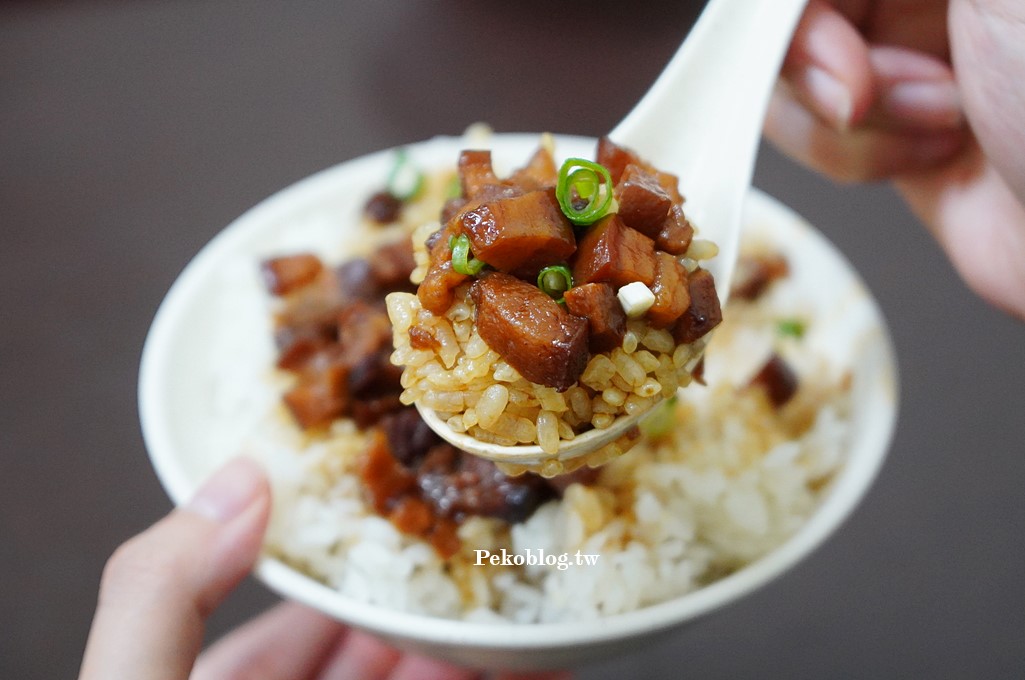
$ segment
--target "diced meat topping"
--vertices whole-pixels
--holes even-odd
[[[410,247],[407,242],[385,244],[369,259],[354,259],[335,269],[320,267],[318,274],[300,287],[290,286],[281,298],[282,306],[275,319],[275,340],[278,350],[278,367],[296,374],[296,383],[282,399],[300,427],[310,430],[326,428],[335,418],[352,417],[363,425],[371,425],[384,413],[399,406],[401,370],[389,361],[392,331],[383,302],[384,294],[408,279],[412,269],[412,258],[404,256]]]
[[[636,165],[641,163],[640,158],[633,152],[612,142],[608,137],[601,137],[598,142],[596,156],[596,161],[609,171],[613,183],[618,183],[626,169],[631,164]]]
[[[674,339],[679,343],[691,343],[701,338],[718,325],[722,320],[722,314],[712,275],[706,270],[698,268],[688,276],[688,290],[690,298],[690,305],[679,319],[673,330]]]
[[[557,487],[534,475],[506,476],[492,464],[447,446],[421,419],[416,409],[401,404],[401,369],[391,364],[391,329],[383,305],[384,294],[406,288],[414,264],[407,240],[382,246],[369,259],[357,258],[330,270],[317,261],[316,274],[290,278],[289,285],[279,286],[282,308],[276,317],[275,337],[280,367],[296,375],[296,384],[283,395],[283,402],[301,429],[314,431],[323,429],[339,418],[351,418],[359,429],[372,431],[361,474],[371,505],[404,533],[420,536],[446,558],[459,551],[458,524],[471,515],[484,515],[515,523],[527,518],[541,503],[557,494]],[[437,342],[432,333],[417,326],[421,343]],[[283,272],[297,263],[312,261],[306,258],[274,267]]]
[[[312,282],[324,268],[320,259],[316,255],[305,253],[292,255],[272,258],[263,261],[261,265],[261,273],[267,290],[274,295],[286,295]]]
[[[492,167],[491,152],[486,150],[466,150],[461,153],[458,163],[458,169],[463,199],[471,200],[478,199],[484,194],[487,187],[493,187],[501,184]]]
[[[382,191],[374,194],[368,199],[364,206],[364,213],[368,219],[379,224],[389,224],[395,222],[398,218],[401,212],[402,202],[399,198],[386,191]]]
[[[417,471],[418,483],[422,496],[432,507],[437,515],[460,521],[467,516],[474,515],[500,518],[512,524],[526,520],[541,503],[556,495],[540,476],[526,474],[516,477],[506,476],[490,461],[474,456],[463,455],[449,444],[439,444],[428,451]]]
[[[407,291],[412,292],[415,288],[410,280],[410,275],[415,267],[414,252],[411,238],[406,238],[383,246],[376,251],[374,257],[370,262],[370,272],[378,288],[389,291]]]
[[[755,300],[777,279],[785,278],[789,273],[789,264],[783,255],[776,253],[765,253],[763,254],[745,254],[740,256],[737,261],[731,295],[739,299]]]
[[[619,206],[618,213],[624,223],[651,238],[656,238],[661,230],[672,206],[672,202],[669,196],[659,183],[657,178],[636,164],[630,164],[625,169],[615,188],[615,196]]]
[[[541,147],[535,153],[524,167],[518,170],[509,178],[509,182],[515,186],[521,187],[528,192],[552,187],[557,183],[558,169],[550,152],[547,148]]]
[[[655,303],[648,309],[647,318],[650,324],[656,328],[666,328],[672,325],[684,312],[690,304],[690,295],[688,289],[688,279],[686,270],[675,257],[664,252],[658,252],[656,260],[656,270],[655,279],[651,288],[655,298]]]
[[[658,184],[668,195],[674,204],[682,205],[684,200],[678,189],[678,178],[674,175],[660,171],[648,163],[642,161],[638,155],[632,151],[616,144],[607,137],[603,137],[599,140],[596,157],[598,162],[608,169],[614,183],[619,183],[629,164],[637,165],[655,177]]]
[[[469,291],[476,308],[475,323],[481,338],[527,380],[563,391],[572,386],[585,368],[588,358],[588,322],[568,312],[537,287],[508,274],[491,272],[475,280]]]
[[[626,315],[612,287],[604,283],[588,283],[571,288],[564,295],[567,310],[573,315],[587,319],[589,330],[589,351],[594,354],[606,352],[622,345],[626,329]]]
[[[652,239],[625,225],[618,215],[612,214],[603,218],[589,229],[580,242],[573,270],[574,281],[578,284],[594,282],[606,282],[617,288],[638,280],[648,286],[653,283],[655,272],[655,248]]]
[[[286,392],[283,398],[286,405],[302,429],[310,429],[326,427],[333,420],[343,415],[349,406],[350,398],[346,384],[348,372],[345,366],[339,362],[331,362],[320,370],[306,373],[298,384]]]
[[[500,271],[509,272],[523,269],[536,275],[543,266],[566,260],[577,248],[572,226],[560,209],[553,188],[531,192],[515,197],[486,203],[461,215],[462,231],[468,235],[474,256]]]
[[[423,422],[413,407],[402,407],[382,419],[374,431],[361,473],[370,500],[377,512],[387,517],[403,532],[420,536],[431,542],[441,556],[448,557],[459,550],[459,542],[455,532],[457,525],[472,515],[498,518],[510,523],[524,522],[543,502],[558,495],[572,482],[591,483],[595,475],[575,475],[570,479],[553,481],[528,473],[514,477],[506,476],[491,462],[462,452],[441,440]]]
[[[545,267],[566,266],[573,277],[564,299],[570,314],[587,320],[587,351],[599,353],[622,344],[624,318],[622,304],[613,304],[615,296],[637,291],[644,292],[645,304],[633,313],[657,328],[672,328],[676,338],[700,338],[719,322],[718,302],[711,277],[690,282],[679,258],[687,254],[695,232],[683,210],[676,176],[656,169],[632,151],[603,138],[599,141],[594,179],[577,180],[575,170],[588,168],[579,162],[562,170],[571,174],[561,177],[549,150],[541,147],[524,167],[503,180],[495,174],[489,151],[463,151],[459,161],[460,197],[449,202],[442,214],[442,227],[427,239],[430,264],[417,292],[422,308],[441,316],[453,305],[458,287],[498,272],[511,275],[532,287]],[[526,324],[514,328],[508,317],[516,309],[490,300],[491,308],[507,316],[492,320],[478,309],[476,326],[490,337],[489,345],[531,382],[565,389],[565,381],[577,371],[586,354],[545,351],[541,347],[556,347],[568,337],[563,317],[546,311],[545,321],[556,326],[533,323],[532,329],[540,338],[530,343]],[[415,349],[428,349],[437,341],[414,325],[410,340]],[[530,293],[538,301],[519,312],[525,317],[551,307],[549,301]],[[588,210],[596,205],[595,223],[583,222],[576,212]],[[573,362],[567,370],[552,372],[559,356]],[[540,350],[545,359],[540,368],[526,353]],[[604,200],[616,206],[615,211],[599,218]],[[602,284],[605,288],[586,289],[589,284]],[[608,170],[610,181],[597,171]],[[458,250],[458,263],[453,262],[454,250]],[[691,287],[701,294],[696,301]]]
[[[443,314],[453,304],[455,297],[455,288],[467,281],[469,277],[453,270],[451,261],[448,260],[430,268],[417,290],[417,295],[423,307],[435,314]]]
[[[655,238],[657,248],[670,254],[680,256],[684,255],[687,251],[693,238],[694,231],[693,227],[685,216],[683,210],[678,206],[674,205],[667,216]]]
[[[776,408],[780,408],[784,405],[795,395],[799,385],[797,375],[786,361],[776,353],[773,353],[756,375],[752,378],[750,385],[763,388],[770,401]]]

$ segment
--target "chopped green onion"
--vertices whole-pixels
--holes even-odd
[[[640,422],[639,426],[643,434],[651,439],[657,439],[668,434],[673,428],[676,423],[675,410],[678,396],[674,395],[655,406]]]
[[[461,234],[452,241],[452,266],[454,271],[461,274],[473,276],[479,273],[486,265],[486,263],[472,256],[470,249],[470,243],[466,234]]]
[[[573,287],[573,279],[571,271],[565,266],[560,265],[546,267],[540,271],[537,280],[538,287],[549,296],[556,299],[560,303],[564,301],[564,293],[568,290]]]
[[[799,319],[784,319],[777,322],[777,331],[781,336],[788,337],[793,337],[800,340],[804,335],[806,331],[806,323]]]
[[[396,154],[396,159],[387,181],[387,191],[401,201],[407,201],[415,197],[420,191],[424,183],[424,174],[411,162],[405,149],[399,149]]]
[[[608,170],[600,164],[579,158],[571,158],[566,160],[560,168],[556,190],[556,195],[563,212],[572,223],[578,226],[591,225],[609,213],[613,202],[613,184]]]
[[[452,199],[462,197],[462,185],[460,177],[457,174],[452,177],[448,185],[446,192],[446,199]]]

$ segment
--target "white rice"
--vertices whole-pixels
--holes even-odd
[[[545,504],[527,522],[510,528],[496,520],[473,518],[459,528],[463,551],[446,563],[423,541],[403,535],[365,503],[357,472],[367,439],[348,422],[337,422],[326,438],[301,435],[279,404],[282,376],[267,372],[269,347],[246,354],[233,345],[214,349],[226,370],[216,423],[235,423],[215,440],[239,441],[238,422],[246,423],[243,451],[263,461],[272,475],[275,501],[266,550],[349,597],[385,607],[434,616],[479,621],[541,622],[583,620],[629,611],[690,592],[762,556],[790,536],[811,514],[840,463],[848,430],[848,394],[840,371],[807,354],[797,340],[780,344],[775,337],[772,308],[731,305],[707,353],[709,387],[682,391],[671,438],[654,444],[643,443],[603,468],[595,486],[570,486],[563,499]],[[774,345],[801,375],[801,390],[780,413],[773,410],[759,390],[737,390],[757,368]],[[584,553],[599,555],[593,566],[475,566],[474,549],[517,553],[542,550],[549,555]],[[268,327],[261,305],[239,305],[239,299],[253,299],[256,281],[238,275],[237,296],[225,301],[255,335]],[[228,457],[239,450],[225,445],[218,455]],[[567,408],[589,408],[567,396]],[[615,403],[622,395],[611,393],[605,397]]]

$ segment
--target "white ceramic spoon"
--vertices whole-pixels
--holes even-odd
[[[742,207],[750,185],[767,104],[790,40],[807,0],[710,0],[688,37],[644,97],[609,136],[614,142],[629,148],[660,169],[677,175],[686,196],[687,217],[697,226],[701,236],[718,244],[719,254],[706,266],[714,276],[720,300],[725,303],[737,255]],[[555,458],[563,462],[597,451],[626,435],[644,415],[621,416],[606,429],[593,429],[561,444],[558,455],[553,457],[536,445],[499,446],[453,431],[432,409],[418,407],[423,418],[434,431],[460,449],[498,462],[533,467]]]

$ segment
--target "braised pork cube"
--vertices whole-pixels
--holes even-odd
[[[350,399],[347,387],[348,371],[344,365],[336,362],[320,370],[307,372],[294,387],[285,393],[283,399],[285,404],[301,428],[306,429],[325,427],[334,419],[342,415],[347,409]]]
[[[642,161],[638,155],[631,150],[616,144],[606,137],[599,139],[597,150],[596,161],[608,169],[613,183],[618,183],[622,177],[627,167],[631,164],[638,165],[655,177],[658,183],[676,205],[683,204],[683,198],[678,189],[678,178],[673,174],[661,171],[650,164]]]
[[[493,171],[491,153],[487,150],[463,150],[460,155],[458,162],[458,170],[463,198],[470,200],[479,197],[487,186],[498,185],[500,181]]]
[[[361,258],[354,258],[335,268],[334,277],[343,302],[347,302],[359,299],[370,300],[379,299],[382,294],[375,279],[372,266],[368,260]]]
[[[792,398],[798,389],[798,377],[786,361],[774,352],[760,370],[750,381],[750,386],[758,386],[764,389],[770,401],[775,408],[780,408]]]
[[[589,351],[594,354],[606,352],[622,345],[626,329],[626,315],[612,287],[604,283],[589,283],[578,286],[574,286],[565,292],[564,297],[567,309],[573,315],[587,319],[589,330]]]
[[[270,258],[263,261],[260,266],[260,270],[265,286],[270,293],[277,296],[287,295],[313,282],[323,269],[323,264],[317,256],[309,253],[302,253],[292,255]]]
[[[673,330],[673,335],[676,342],[681,344],[690,343],[702,337],[718,325],[722,320],[722,314],[712,275],[706,270],[699,268],[689,274],[688,279],[688,291],[690,298],[690,305],[677,322]]]
[[[454,271],[450,260],[446,260],[431,266],[417,290],[417,295],[423,307],[436,315],[444,314],[453,303],[455,295],[454,289],[468,280],[468,276]]]
[[[383,191],[373,194],[364,205],[364,215],[372,221],[378,224],[389,224],[396,221],[400,214],[402,206],[402,201],[388,191]]]
[[[404,407],[385,417],[380,422],[381,428],[385,434],[392,454],[397,461],[408,468],[415,469],[426,455],[431,448],[443,442],[440,438],[424,421],[414,407]]]
[[[601,137],[598,142],[596,156],[596,162],[603,166],[607,169],[614,184],[619,182],[627,167],[632,164],[640,164],[640,159],[635,153],[624,147],[617,145],[607,137]]]
[[[387,291],[414,290],[410,280],[410,276],[415,267],[412,241],[409,237],[379,247],[370,260],[371,273],[376,284],[382,289]]]
[[[625,225],[618,215],[612,214],[603,218],[589,229],[579,242],[573,267],[574,281],[578,284],[597,282],[608,283],[617,289],[631,282],[639,281],[648,286],[652,284],[655,274],[655,248],[652,239]]]
[[[529,381],[564,391],[575,383],[585,368],[588,358],[588,321],[571,314],[536,286],[501,272],[490,272],[475,281],[469,290],[476,308],[475,324],[482,339],[510,365]]]
[[[533,191],[548,188],[556,185],[558,178],[558,169],[550,152],[542,146],[534,154],[525,166],[512,174],[509,179],[512,184],[522,188],[526,191]]]
[[[342,349],[343,359],[348,366],[353,366],[382,349],[388,348],[391,340],[391,325],[386,312],[378,305],[362,301],[355,301],[344,307],[338,314],[338,343]]]
[[[664,252],[658,252],[656,256],[656,270],[655,279],[651,288],[656,300],[647,312],[647,318],[650,325],[656,328],[667,328],[677,321],[690,304],[686,270],[675,257]]]
[[[565,260],[575,251],[576,245],[572,225],[561,211],[553,189],[528,192],[520,196],[489,202],[463,214],[461,218],[462,230],[468,236],[474,256],[500,271],[511,272],[522,269],[537,270],[546,265]]]
[[[787,276],[789,272],[789,266],[786,258],[779,254],[768,254],[752,255],[746,254],[740,256],[737,261],[731,295],[740,299],[755,300],[776,280]]]
[[[335,341],[336,329],[332,324],[323,324],[311,323],[300,325],[283,325],[275,329],[274,338],[278,353],[277,367],[286,370],[300,370],[317,351]]]
[[[693,238],[694,232],[693,226],[685,216],[681,207],[674,205],[667,216],[655,238],[657,248],[673,255],[681,256],[685,254]]]
[[[372,440],[361,469],[361,477],[370,501],[377,512],[386,517],[402,532],[422,537],[431,544],[442,558],[449,558],[460,550],[460,542],[456,532],[457,526],[453,520],[437,516],[428,502],[421,497],[415,471],[409,469],[396,460],[389,446],[389,441],[384,432],[379,428],[373,432]]]
[[[495,517],[510,523],[525,521],[542,503],[556,495],[542,478],[528,473],[514,477],[503,474],[493,462],[464,453],[446,443],[435,446],[429,451],[417,470],[417,482],[423,498],[430,504],[437,515],[460,521],[470,515]]]
[[[625,224],[653,239],[657,237],[664,224],[673,204],[669,196],[659,183],[656,177],[636,164],[629,164],[615,186],[614,195],[618,204],[618,214]]]
[[[429,255],[429,260],[432,265],[436,265],[451,259],[452,252],[451,241],[461,233],[461,224],[459,219],[455,218],[437,230],[431,233],[425,241],[425,246]]]
[[[462,194],[462,198],[471,206],[479,202],[514,196],[524,193],[523,189],[510,183],[499,179],[493,171],[490,151],[484,150],[466,150],[461,153],[458,164],[458,170]]]

